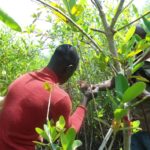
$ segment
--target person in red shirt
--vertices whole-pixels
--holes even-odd
[[[57,83],[62,84],[66,82],[72,75],[76,69],[78,65],[79,61],[79,57],[76,50],[73,46],[67,44],[63,44],[58,47],[53,54],[49,63],[47,67],[39,71],[31,72],[21,76],[17,79],[9,86],[7,96],[6,94],[4,105],[2,110],[0,113],[0,150],[34,150],[35,146],[32,141],[38,140],[38,136],[35,131],[35,127],[39,127],[42,128],[44,123],[46,122],[46,118],[49,99],[50,92],[44,89],[45,81],[52,85],[53,88],[51,92],[50,110],[49,114],[49,118],[54,120],[55,123],[59,118],[62,114],[64,116],[66,123],[66,128],[72,127],[78,132],[83,122],[86,111],[86,107],[89,101],[92,97],[91,90],[85,94],[83,100],[76,110],[73,114],[71,114],[72,108],[72,103],[70,98],[68,94],[62,89],[61,89]]]

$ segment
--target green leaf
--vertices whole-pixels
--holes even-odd
[[[139,129],[136,129],[140,127],[140,122],[141,121],[137,120],[132,122],[131,123],[133,129],[133,133],[135,133],[139,131]]]
[[[142,51],[141,49],[137,49],[131,52],[127,55],[127,58],[130,58],[138,54]]]
[[[44,126],[44,132],[45,134],[43,135],[47,135],[43,138],[46,139],[50,142],[49,139],[49,134],[51,137],[50,132],[50,131],[47,125],[45,123]]]
[[[141,81],[149,83],[150,81],[147,79],[141,76],[130,76],[130,78],[134,78],[140,81]]]
[[[144,23],[144,24],[150,33],[150,21],[148,20],[144,17],[142,18]]]
[[[69,0],[63,0],[63,2],[68,12],[70,13],[70,7],[68,1]]]
[[[115,78],[115,90],[119,98],[122,98],[122,96],[125,91],[128,87],[128,82],[126,78],[126,76],[125,78],[122,74],[118,74]]]
[[[84,9],[82,5],[76,4],[76,6],[75,4],[71,10],[71,14],[77,17],[82,13]]]
[[[75,5],[77,0],[69,0],[70,9],[73,9],[71,8]]]
[[[59,137],[57,132],[56,127],[51,127],[50,130],[50,134],[53,142],[55,142]]]
[[[134,26],[132,26],[128,31],[125,36],[125,41],[124,39],[125,43],[129,41],[135,32],[136,27]]]
[[[150,32],[148,33],[147,33],[146,37],[146,41],[150,42]]]
[[[61,7],[61,6],[54,2],[49,2],[50,5],[59,9],[63,12],[65,13],[65,9]]]
[[[137,64],[133,67],[132,72],[132,74],[136,72],[136,71],[144,65],[144,62],[142,62]]]
[[[79,4],[86,5],[87,4],[87,0],[80,0],[79,3]]]
[[[139,17],[139,15],[137,7],[133,4],[133,6],[132,4],[133,10],[137,18]]]
[[[12,29],[20,32],[22,31],[21,28],[16,21],[12,18],[0,8],[0,20],[2,21],[8,26]]]
[[[63,116],[60,116],[58,121],[56,123],[56,128],[61,129],[59,130],[63,130],[65,126],[65,120]]]
[[[76,140],[73,142],[72,149],[72,150],[76,150],[78,147],[82,145],[82,142],[80,140]]]
[[[128,102],[134,99],[141,94],[142,94],[142,93],[146,87],[146,84],[143,82],[138,82],[134,84],[126,90],[123,96],[123,100],[124,104],[126,102]]]
[[[68,19],[63,15],[60,13],[54,10],[53,9],[53,13],[62,21],[66,23],[69,23]]]
[[[64,133],[62,135],[61,133],[60,140],[61,138],[61,143],[63,150],[67,150],[67,139]]]
[[[70,150],[72,146],[73,142],[75,139],[76,133],[74,129],[73,128],[69,128],[66,133],[61,134],[61,142],[63,149],[64,150]]]
[[[36,132],[40,135],[45,131],[39,128],[35,128]]]
[[[114,113],[115,120],[120,120],[127,114],[128,110],[126,109],[121,109],[119,108],[115,110]]]
[[[45,131],[39,128],[35,128],[36,132],[46,140],[48,141],[49,138],[48,137]]]
[[[50,92],[52,91],[53,87],[53,85],[48,82],[44,82],[44,86],[43,84],[44,89]]]

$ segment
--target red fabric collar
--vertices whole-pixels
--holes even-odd
[[[45,68],[40,71],[49,77],[56,83],[58,83],[58,78],[54,71],[50,69],[47,67]]]

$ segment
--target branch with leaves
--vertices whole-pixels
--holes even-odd
[[[74,25],[74,27],[76,27],[83,35],[87,37],[87,39],[91,41],[91,43],[98,49],[95,49],[97,53],[101,52],[102,53],[105,55],[104,53],[99,46],[90,36],[91,35],[89,35],[78,25],[68,16],[63,12],[59,9],[55,7],[40,0],[36,0],[36,1],[45,6],[59,13],[67,19],[67,23],[70,23]]]
[[[124,29],[129,26],[141,19],[148,15],[149,13],[150,15],[150,11],[148,11],[148,12],[138,18],[126,25],[116,30],[115,33],[122,30],[123,29]]]

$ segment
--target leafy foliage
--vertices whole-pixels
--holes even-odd
[[[90,149],[94,150],[98,148],[109,127],[112,126],[115,131],[123,130],[124,126],[123,121],[129,110],[129,107],[125,108],[125,104],[128,102],[134,103],[132,100],[138,96],[145,89],[144,79],[140,78],[141,82],[131,86],[127,79],[132,78],[131,74],[137,71],[144,63],[135,64],[136,55],[143,51],[147,51],[150,45],[148,41],[149,39],[149,31],[148,26],[150,18],[144,17],[143,22],[139,21],[133,25],[124,28],[118,31],[121,28],[127,25],[136,18],[142,15],[136,7],[135,5],[129,5],[128,7],[124,7],[113,29],[114,39],[116,51],[118,55],[117,58],[113,56],[109,48],[108,40],[103,32],[95,31],[95,29],[102,31],[104,31],[104,27],[96,7],[90,1],[82,0],[79,1],[75,0],[52,1],[46,0],[44,1],[56,8],[56,11],[42,6],[38,10],[33,16],[34,18],[33,24],[32,24],[25,30],[29,34],[33,34],[41,39],[37,41],[34,41],[22,38],[17,39],[12,36],[14,33],[6,34],[2,29],[1,40],[2,44],[0,59],[2,60],[1,69],[1,73],[2,81],[0,82],[1,86],[1,94],[6,93],[6,90],[11,81],[13,80],[21,74],[41,67],[46,61],[41,55],[43,47],[49,49],[53,49],[60,44],[65,43],[71,44],[76,47],[80,56],[80,66],[72,78],[63,86],[74,100],[73,102],[76,107],[81,99],[81,95],[77,83],[78,80],[86,80],[90,83],[98,83],[115,76],[115,92],[109,90],[100,92],[98,98],[97,98],[89,104],[87,116],[84,126],[78,136],[83,142],[83,147],[80,148],[85,150]],[[74,138],[74,131],[71,129],[66,132],[61,131],[64,129],[63,119],[60,120],[54,127],[49,121],[44,127],[44,129],[36,129],[39,134],[49,142],[51,142],[54,148],[60,148],[57,142],[58,138],[63,145],[60,145],[65,149],[69,148],[69,142],[73,145],[72,149],[81,144],[77,140],[72,143],[72,139],[68,140],[65,139],[72,137]],[[109,0],[105,0],[102,4],[105,9],[105,13],[108,24],[110,24],[118,7],[118,1],[113,1],[111,4]],[[136,24],[142,24],[148,33],[147,38],[143,40],[138,36],[134,34]],[[38,21],[43,20],[43,16],[45,16],[45,21],[50,23],[50,28],[45,31],[37,28]],[[119,149],[122,145],[119,137],[114,144],[113,148]],[[115,67],[114,62],[115,62],[121,65],[121,70],[119,73]],[[89,38],[87,38],[83,32],[87,34],[97,45],[99,49],[94,45]],[[67,18],[68,16],[81,30],[77,29]],[[138,128],[139,123],[133,123],[134,128]],[[52,88],[45,84],[45,89],[49,90]],[[38,144],[48,147],[50,146],[43,143]],[[137,76],[133,78],[140,79]],[[32,44],[37,42],[39,44]],[[63,14],[58,11],[59,9]],[[127,5],[128,0],[125,4]]]
[[[38,134],[44,139],[46,140],[45,143],[47,144],[45,144],[41,142],[34,141],[38,146],[39,147],[43,146],[49,150],[74,150],[80,146],[82,144],[81,141],[77,140],[75,140],[76,134],[75,130],[73,128],[69,128],[66,132],[65,127],[65,121],[63,116],[60,116],[59,120],[55,123],[57,124],[55,125],[50,121],[48,119],[47,124],[44,124],[44,130],[39,128],[37,128],[35,129]],[[60,146],[59,141],[61,144]],[[59,140],[60,138],[60,141]]]
[[[1,44],[0,53],[0,58],[1,62],[0,67],[0,95],[5,95],[7,91],[8,86],[11,82],[22,74],[23,74],[30,71],[39,69],[47,63],[47,61],[44,56],[40,53],[39,49],[41,49],[41,45],[40,44],[36,44],[30,39],[27,40],[26,36],[24,35],[21,36],[16,34],[15,32],[11,31],[10,30],[3,27],[0,31],[0,46]]]
[[[2,21],[8,26],[12,29],[17,31],[21,32],[21,27],[17,24],[19,23],[15,23],[17,22],[12,18],[0,8],[0,20]]]

